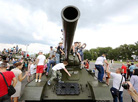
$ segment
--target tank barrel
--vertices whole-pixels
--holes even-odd
[[[71,48],[74,36],[75,30],[76,30],[77,22],[80,16],[80,12],[79,9],[74,6],[67,6],[63,8],[61,12],[61,14],[63,25],[63,35],[64,33],[63,38],[64,42],[65,56],[65,60],[68,60],[69,55]]]

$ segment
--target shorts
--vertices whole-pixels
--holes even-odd
[[[36,71],[36,73],[43,73],[43,71],[44,65],[38,65]]]

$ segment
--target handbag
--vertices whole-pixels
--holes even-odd
[[[5,82],[8,88],[8,94],[9,96],[13,95],[16,91],[14,87],[12,85],[8,86],[8,84],[3,74],[0,72],[1,76],[2,75]]]
[[[115,94],[115,96],[119,97],[119,90],[120,90],[123,78],[123,75],[120,83],[119,89],[116,89]]]

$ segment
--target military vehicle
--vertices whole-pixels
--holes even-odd
[[[72,100],[77,101],[84,100],[82,101],[100,102],[104,102],[112,100],[112,97],[110,93],[109,86],[106,85],[106,84],[98,82],[97,78],[93,75],[95,74],[91,72],[93,71],[87,71],[87,70],[83,68],[82,70],[80,67],[80,63],[78,58],[76,54],[75,58],[70,52],[77,23],[78,20],[80,16],[80,12],[79,9],[74,6],[67,6],[62,9],[61,15],[63,23],[64,37],[64,45],[65,55],[61,57],[61,63],[63,60],[67,60],[69,63],[68,67],[67,65],[66,67],[69,72],[71,75],[71,77],[68,76],[65,72],[61,70],[62,76],[62,81],[64,81],[64,83],[58,83],[56,79],[54,82],[53,81],[49,87],[47,84],[48,79],[49,81],[50,75],[47,78],[44,74],[42,77],[42,81],[39,83],[35,83],[35,81],[33,81],[27,84],[21,97],[21,100],[25,100],[26,102],[31,101],[47,101],[68,101]]]

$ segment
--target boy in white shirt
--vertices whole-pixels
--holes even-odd
[[[52,69],[52,75],[50,79],[47,83],[49,85],[51,85],[51,83],[53,80],[53,79],[57,78],[57,74],[58,76],[59,81],[57,82],[61,82],[62,75],[63,74],[59,72],[61,71],[59,70],[64,69],[65,72],[70,76],[72,76],[70,74],[65,67],[67,64],[68,66],[68,62],[67,61],[63,61],[63,63],[56,64]]]
[[[41,78],[43,71],[43,70],[45,63],[46,57],[44,56],[42,51],[39,51],[39,54],[36,60],[36,66],[37,64],[36,73],[36,77],[35,82],[38,82],[36,81],[41,82]],[[39,76],[39,81],[38,79]]]

